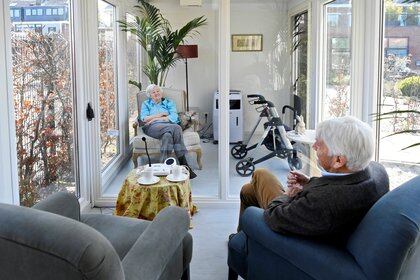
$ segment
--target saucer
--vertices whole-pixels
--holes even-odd
[[[146,181],[145,177],[140,177],[137,181],[139,184],[144,185],[152,185],[158,183],[160,180],[160,178],[156,176],[154,176],[153,175],[152,180],[148,181]]]
[[[182,174],[178,177],[174,177],[173,174],[168,174],[170,175],[166,176],[166,179],[171,182],[180,182],[184,181],[189,178],[189,175],[184,173],[180,173]]]

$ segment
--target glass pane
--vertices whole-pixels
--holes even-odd
[[[309,120],[306,112],[307,110],[308,99],[307,92],[307,74],[308,52],[308,12],[304,12],[293,17],[293,27],[292,40],[293,44],[292,55],[293,60],[292,70],[293,68],[292,82],[294,82],[294,90],[295,94],[299,97],[301,103],[295,101],[294,107],[298,109],[298,114],[303,116],[305,121],[308,123]]]
[[[275,184],[276,196],[286,189],[286,179],[290,169],[289,162],[301,160],[301,153],[294,153],[290,141],[282,132],[293,128],[293,114],[291,109],[298,106],[297,97],[302,98],[299,115],[306,115],[307,93],[306,85],[307,77],[307,44],[308,14],[305,12],[292,17],[288,16],[287,2],[270,2],[233,0],[231,7],[231,33],[247,38],[244,26],[244,15],[246,15],[246,27],[258,26],[263,42],[263,50],[256,50],[249,46],[250,51],[244,52],[238,52],[236,43],[232,41],[232,51],[230,55],[230,88],[240,91],[241,111],[231,110],[229,115],[231,119],[230,132],[230,174],[229,195],[238,198],[242,192],[245,196],[251,192],[256,181],[252,179],[253,174],[260,172],[265,173],[264,178],[271,177],[268,173],[273,175]],[[272,103],[254,104],[255,99],[262,103],[264,99]],[[230,99],[236,99],[239,94],[232,93]],[[241,121],[239,129],[236,120],[237,115]],[[281,114],[284,106],[288,106],[285,114]],[[279,121],[283,122],[271,125],[270,121]],[[260,95],[257,97],[248,97],[248,95]],[[294,35],[290,36],[291,30]]]
[[[10,1],[11,9],[22,11],[22,18],[18,17],[11,18],[12,26],[12,38],[13,88],[15,108],[16,134],[20,195],[21,205],[30,206],[52,193],[62,190],[77,192],[76,185],[75,132],[73,110],[73,94],[72,63],[70,27],[70,19],[68,14],[59,19],[50,19],[46,17],[42,19],[42,25],[27,24],[32,21],[31,8],[24,12],[26,6],[32,6],[34,12],[43,11],[45,5],[69,9],[70,2],[64,0],[59,3],[53,0],[44,0],[42,5],[35,1]],[[54,33],[49,31],[51,27],[57,28]]]
[[[326,48],[325,59],[326,64],[324,65],[325,73],[324,87],[322,99],[322,120],[333,117],[337,117],[347,115],[350,109],[350,84],[351,62],[351,0],[337,0],[324,5],[326,26],[325,27],[325,44]]]
[[[384,44],[383,84],[380,105],[380,113],[386,113],[401,110],[420,111],[420,51],[420,35],[419,28],[411,18],[416,19],[420,14],[420,3],[411,3],[402,4],[398,1],[385,0],[385,27],[383,36],[388,45]],[[420,146],[402,150],[406,147],[420,142],[420,133],[414,131],[420,129],[420,114],[413,112],[408,113],[392,114],[379,122],[380,131],[379,136],[379,160],[385,166],[390,177],[391,188],[395,188],[404,182],[420,174],[420,169],[418,157],[412,155],[420,155]],[[396,24],[395,20],[405,18],[405,25]],[[411,16],[406,19],[404,15],[406,12]],[[394,133],[404,132],[404,133],[388,136]]]
[[[140,82],[140,49],[135,34],[134,36],[131,32],[127,32],[127,81]],[[137,109],[137,101],[136,96],[139,91],[139,88],[129,83],[128,88],[128,99],[129,121],[129,138],[131,142],[134,136],[134,130],[132,124],[136,122],[138,116]],[[127,14],[126,18],[127,22],[131,23],[135,23],[136,21],[135,17],[131,14]]]
[[[116,41],[115,18],[115,7],[109,3],[99,0],[98,3],[98,41],[99,49],[98,53],[99,59],[99,93],[100,115],[101,160],[103,171],[119,153],[119,140],[117,100],[116,65]]]
[[[185,37],[184,45],[197,45],[198,52],[191,56],[188,60],[178,59],[173,63],[173,42],[163,42],[158,36],[144,35],[149,40],[144,49],[140,44],[138,37],[131,34],[126,34],[127,38],[128,79],[144,81],[142,85],[144,91],[151,82],[149,77],[154,78],[153,70],[158,69],[167,62],[171,62],[167,72],[158,71],[157,85],[162,81],[161,85],[163,97],[172,101],[176,104],[176,110],[183,123],[179,123],[184,130],[182,138],[188,152],[185,156],[189,165],[198,176],[191,180],[192,193],[193,197],[209,197],[216,198],[219,193],[219,171],[218,146],[213,137],[214,132],[218,127],[212,113],[215,103],[214,95],[217,90],[218,82],[218,40],[218,1],[212,0],[194,8],[194,13],[170,1],[152,1],[152,5],[156,7],[163,18],[169,22],[171,26],[166,25],[164,20],[153,31],[162,34],[167,31],[172,32],[171,37],[190,21],[200,16],[204,16],[207,20],[207,25],[196,28]],[[133,171],[133,162],[130,161],[108,186],[104,193],[107,196],[117,196],[128,173]],[[142,111],[137,106],[136,94],[139,90],[134,86],[129,84],[129,98],[130,137],[133,137],[132,123]],[[134,138],[133,144],[136,160],[140,168],[149,162],[140,139],[145,135],[143,130],[139,129],[139,137]],[[160,163],[160,140],[152,142],[150,137],[147,141],[152,163]],[[163,52],[155,53],[166,60],[154,61],[158,67],[151,67],[149,55],[159,43],[164,44]],[[139,48],[144,56],[142,75],[139,79],[138,73],[140,69]],[[147,19],[139,9],[135,9],[141,19]],[[144,92],[141,96],[143,102],[148,99]],[[187,112],[186,103],[187,97],[189,101],[189,112]],[[130,22],[134,19],[129,14],[126,19]],[[187,89],[186,83],[188,79],[188,97],[185,93]],[[148,30],[143,30],[143,34],[152,31]],[[188,68],[188,78],[185,75]],[[200,171],[200,162],[203,166]],[[172,152],[170,156],[176,156]]]

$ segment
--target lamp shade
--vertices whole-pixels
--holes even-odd
[[[198,56],[198,46],[196,45],[179,45],[176,50],[177,53],[183,58],[197,58]]]

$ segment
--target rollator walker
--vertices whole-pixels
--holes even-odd
[[[259,118],[253,129],[251,134],[245,143],[236,145],[232,147],[231,152],[232,156],[237,159],[241,159],[236,165],[236,171],[241,176],[250,176],[255,170],[255,165],[274,157],[278,157],[282,159],[286,159],[291,170],[297,170],[302,168],[302,163],[298,156],[298,150],[293,147],[289,139],[287,138],[285,126],[277,111],[275,106],[272,102],[265,99],[263,95],[254,94],[250,95],[247,95],[248,101],[251,105],[261,105],[255,109],[260,113]],[[259,126],[263,119],[268,119],[264,124],[264,132],[260,141],[255,144],[250,146],[249,144],[258,126]],[[256,151],[263,145],[271,152],[268,154],[260,158],[255,160],[255,156],[246,157],[249,151]],[[296,116],[296,112],[291,106],[283,106],[283,115],[286,108],[290,109],[294,112],[294,116]],[[295,117],[294,119],[294,126],[295,124]]]

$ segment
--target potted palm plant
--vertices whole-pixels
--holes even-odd
[[[195,18],[187,23],[181,28],[177,30],[173,30],[168,20],[164,18],[159,9],[144,0],[138,0],[139,5],[134,6],[138,10],[141,16],[135,16],[135,22],[119,21],[122,31],[130,32],[137,37],[137,40],[147,54],[147,61],[142,70],[151,82],[160,86],[165,86],[165,82],[170,68],[174,66],[177,60],[181,59],[176,52],[177,47],[184,42],[186,38],[198,34],[198,28],[206,24],[206,18],[203,16]],[[134,81],[129,82],[141,89],[141,84]]]

